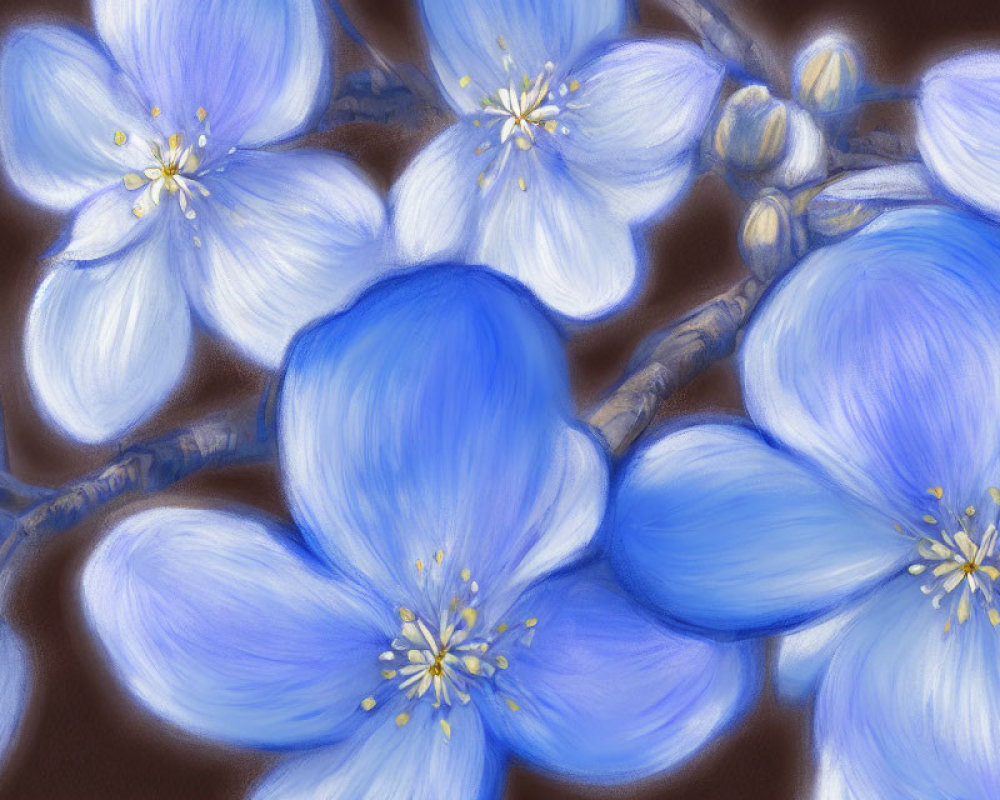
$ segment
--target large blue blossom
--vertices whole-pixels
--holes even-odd
[[[921,208],[889,213],[852,238],[811,255],[769,298],[748,332],[741,356],[746,405],[759,430],[733,423],[695,425],[666,436],[634,455],[621,480],[613,529],[618,572],[648,603],[687,623],[730,634],[769,632],[817,621],[783,641],[779,682],[786,697],[804,697],[819,686],[815,722],[820,773],[815,796],[823,800],[886,798],[989,800],[1000,793],[1000,615],[997,602],[997,523],[1000,515],[1000,235],[994,227],[957,211]]]
[[[621,31],[625,16],[625,0],[421,0],[421,7],[432,59],[446,97],[460,119],[419,154],[394,187],[392,199],[395,234],[403,258],[413,262],[460,256],[497,268],[526,284],[548,305],[565,316],[595,318],[615,308],[636,288],[638,258],[630,226],[648,219],[681,195],[694,171],[700,138],[721,84],[723,69],[692,44],[676,41],[609,41]]]
[[[45,411],[60,427],[81,440],[95,441],[117,436],[160,405],[185,368],[191,334],[190,305],[205,324],[259,364],[276,367],[291,336],[304,324],[345,304],[384,264],[377,251],[384,226],[384,204],[366,179],[343,156],[318,151],[273,152],[257,149],[303,132],[329,95],[329,50],[318,0],[93,0],[97,39],[80,30],[44,25],[22,27],[10,33],[0,55],[0,147],[7,176],[28,200],[75,216],[54,252],[56,263],[37,294],[28,321],[26,356],[30,380]]]
[[[153,711],[189,731],[230,743],[307,750],[283,762],[255,791],[263,798],[471,798],[496,794],[509,753],[544,769],[594,782],[625,780],[665,769],[693,752],[740,713],[757,690],[756,650],[750,645],[716,643],[673,632],[630,604],[604,566],[578,563],[602,518],[608,490],[606,457],[591,437],[573,423],[560,339],[526,293],[484,270],[442,266],[380,284],[349,311],[307,330],[292,345],[279,401],[279,457],[291,509],[306,544],[299,546],[274,523],[251,514],[174,508],[142,512],[117,526],[93,555],[82,578],[86,612],[124,683]]]

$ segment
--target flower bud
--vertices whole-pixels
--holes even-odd
[[[839,36],[829,35],[817,39],[800,52],[794,63],[793,95],[801,105],[820,115],[839,115],[851,110],[855,106],[861,84],[861,66],[857,52],[850,40]]]
[[[749,270],[758,280],[768,281],[790,268],[801,254],[805,242],[804,227],[794,216],[791,202],[787,196],[777,190],[769,189],[764,192],[750,205],[744,218],[740,232],[739,243],[740,252]]]
[[[787,103],[787,126],[785,151],[777,165],[765,175],[761,176],[763,182],[767,185],[787,189],[792,189],[823,180],[827,174],[828,153],[826,139],[822,129],[808,112],[795,104]]]
[[[738,169],[750,172],[764,171],[775,165],[781,157],[785,149],[787,128],[787,107],[781,100],[773,98],[765,86],[753,85],[739,90],[729,97],[724,107],[714,134],[714,149],[719,158]]]

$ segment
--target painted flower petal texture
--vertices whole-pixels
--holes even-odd
[[[56,210],[70,210],[98,190],[120,182],[123,175],[139,162],[133,143],[115,144],[116,131],[140,129],[117,85],[114,67],[100,48],[82,34],[67,28],[38,25],[18,28],[7,36],[0,54],[0,146],[5,172],[14,185],[30,200]]]
[[[929,169],[951,193],[988,215],[1000,218],[1000,140],[996,132],[1000,123],[1000,50],[962,53],[933,67],[923,76],[916,105],[918,142],[921,154]]]
[[[974,613],[964,625],[946,633],[944,611],[934,609],[911,576],[904,576],[876,594],[834,657],[822,687],[816,710],[816,739],[820,770],[815,797],[819,800],[861,800],[888,797],[910,800],[945,797],[978,800],[993,798],[1000,783],[1000,759],[995,744],[1000,736],[1000,702],[996,689],[1000,681],[1000,639],[985,613]]]
[[[857,603],[816,622],[782,636],[779,645],[775,679],[777,691],[782,699],[788,702],[800,702],[813,699],[813,693],[817,689],[836,650],[843,641],[846,633],[865,607],[863,603]]]
[[[393,217],[393,230],[399,254],[405,262],[413,264],[432,260],[461,259],[473,241],[478,223],[480,190],[477,177],[493,162],[494,152],[476,152],[485,137],[483,130],[467,121],[461,121],[438,136],[414,158],[393,187],[391,198]]]
[[[291,758],[270,773],[252,795],[252,800],[434,800],[453,798],[489,800],[496,796],[502,776],[500,760],[485,734],[478,712],[472,706],[456,707],[449,712],[447,733],[428,704],[422,702],[404,728],[400,729],[390,715],[378,718],[347,742]]]
[[[2,765],[14,741],[27,703],[31,681],[29,657],[24,643],[5,621],[0,620],[0,700],[0,765]]]
[[[327,99],[331,56],[318,0],[222,0],[207,4],[199,0],[93,0],[95,27],[119,65],[131,77],[148,110],[158,108],[167,134],[192,128],[202,108],[211,126],[212,136],[230,145],[255,146],[285,139],[301,131]]]
[[[537,618],[530,647],[519,650],[506,669],[498,673],[487,723],[518,757],[539,768],[587,782],[619,782],[641,778],[667,769],[684,760],[737,719],[755,699],[760,683],[759,651],[754,643],[716,643],[672,631],[629,602],[605,567],[598,565],[547,579],[526,594],[510,615]]]
[[[573,91],[556,102],[566,108],[557,119],[568,131],[554,135],[556,146],[573,168],[583,173],[607,196],[613,211],[628,221],[641,221],[662,210],[679,196],[693,175],[694,157],[720,88],[724,72],[722,66],[708,58],[701,49],[687,42],[663,40],[616,43],[571,72]]]
[[[419,563],[430,568],[432,557],[448,574],[468,570],[485,594],[503,590],[514,580],[563,563],[591,538],[602,516],[607,494],[605,458],[591,438],[573,430],[564,356],[556,330],[526,292],[484,269],[439,265],[382,282],[348,311],[304,332],[291,346],[279,406],[279,452],[292,511],[312,545],[340,568],[368,579],[395,600],[409,600],[418,587]]]
[[[366,177],[345,157],[322,151],[300,150],[288,152],[237,152],[228,159],[223,173],[211,173],[202,180],[211,195],[199,206],[198,227],[182,226],[176,235],[191,238],[174,243],[186,256],[185,280],[191,304],[216,333],[233,341],[244,355],[266,366],[277,367],[292,336],[305,325],[319,317],[345,307],[361,289],[388,269],[384,240],[385,212],[383,202]]]
[[[506,0],[502,3],[489,0],[419,0],[432,62],[449,101],[458,113],[480,111],[480,99],[508,86],[510,70],[518,72],[512,79],[520,81],[521,73],[533,76],[543,73],[548,61],[565,71],[588,47],[618,34],[625,21],[626,7],[624,0]]]
[[[836,481],[904,523],[917,521],[931,509],[928,488],[941,488],[943,506],[958,509],[979,505],[996,480],[1000,430],[1000,333],[995,310],[1000,302],[1000,236],[994,228],[954,210],[919,208],[887,213],[855,236],[812,254],[772,293],[749,327],[741,353],[745,403],[754,420],[782,442],[814,459]]]
[[[381,606],[319,570],[317,563],[291,544],[285,532],[267,520],[221,511],[161,508],[132,515],[112,530],[89,559],[82,578],[83,603],[90,626],[103,645],[117,676],[146,707],[184,730],[231,743],[269,747],[304,746],[336,741],[354,731],[364,720],[358,702],[378,679],[376,655],[384,645],[393,620],[379,617]]]
[[[851,500],[800,460],[769,445],[754,431],[739,425],[704,425],[691,426],[658,440],[635,455],[624,470],[617,487],[610,548],[620,579],[640,597],[667,616],[707,629],[745,633],[784,628],[823,613],[903,568],[914,542],[894,532],[891,521]]]
[[[51,249],[52,256],[62,261],[86,262],[100,260],[117,254],[150,232],[150,221],[142,219],[132,212],[136,197],[120,182],[97,193],[82,204],[62,236]]]
[[[627,223],[610,213],[604,201],[579,180],[570,175],[556,157],[537,149],[517,153],[484,197],[478,247],[472,258],[507,274],[527,285],[545,304],[566,317],[589,320],[605,316],[625,302],[636,289],[639,275],[635,244]]]
[[[95,267],[82,267],[72,262],[58,262],[37,291],[28,318],[25,345],[26,366],[35,397],[50,421],[72,437],[89,443],[117,438],[155,410],[173,389],[187,364],[191,333],[190,315],[180,282],[174,273],[161,237],[154,236]]]

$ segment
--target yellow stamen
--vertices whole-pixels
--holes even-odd
[[[369,696],[362,700],[361,704],[361,708],[366,711],[370,711],[376,707],[376,701],[374,697]]]
[[[574,79],[570,82],[568,86],[569,90],[573,92],[577,91],[580,87],[580,82]]]
[[[991,487],[988,489],[991,498],[995,503],[1000,504],[1000,490],[996,487]]]
[[[137,205],[133,207],[132,212],[137,218],[141,218],[145,213],[145,208],[141,205]]]
[[[975,506],[970,505],[965,508],[964,512],[966,516],[970,516],[970,517],[975,515],[976,511]]]
[[[935,497],[939,500],[943,498],[943,487],[932,487],[927,489],[927,492]]]
[[[935,525],[938,522],[936,518],[930,515],[924,515],[922,518],[924,522],[931,525]]]
[[[176,133],[170,136],[168,140],[168,145],[172,150],[176,150],[180,147],[182,140],[182,134]]]
[[[440,564],[442,563],[444,556],[443,550],[438,550],[435,554],[434,558],[437,563]]]
[[[200,122],[204,122],[207,117],[207,112],[203,107],[199,107],[196,113],[197,118]]]
[[[461,578],[463,582],[468,582],[471,577],[471,572],[467,567],[461,571]]]
[[[398,727],[403,727],[409,722],[410,718],[408,714],[404,712],[397,715],[395,719],[395,722]]]
[[[499,633],[503,633],[508,629],[508,625],[505,623],[500,623],[497,627],[497,632]]]
[[[150,113],[153,118],[157,118],[161,115],[162,111],[159,106],[155,106],[151,109]]]
[[[471,77],[467,75],[459,79],[459,84],[461,88],[466,88],[471,82]]]
[[[450,725],[447,720],[441,718],[440,723],[441,727],[446,737],[450,739],[451,735],[451,729]]]
[[[116,145],[121,146],[125,144],[127,140],[127,138],[124,132],[120,130],[117,130],[114,135],[114,141]]]
[[[506,698],[505,701],[508,706],[510,710],[515,712],[519,710],[518,704],[513,700],[509,698]]]
[[[397,673],[395,670],[382,670],[382,675],[385,680],[390,680],[396,677]]]
[[[468,627],[472,627],[475,623],[478,615],[476,609],[469,607],[460,612],[462,617]]]
[[[988,613],[989,619],[992,625],[996,628],[1000,623],[1000,613],[996,608],[991,608]]]
[[[407,622],[414,622],[416,618],[414,613],[409,609],[405,607],[401,607],[399,610],[399,615],[402,621]]]
[[[526,191],[527,187],[525,179],[522,177],[518,177],[518,185],[521,191]]]
[[[495,660],[496,666],[501,669],[507,669],[509,665],[508,661],[503,655],[498,655]]]
[[[532,617],[525,621],[525,625],[528,629],[536,626],[538,622],[538,618]]]
[[[424,569],[424,565],[422,560],[418,559],[416,562],[416,568],[418,572],[422,572]]]

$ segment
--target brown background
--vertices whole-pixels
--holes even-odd
[[[0,780],[0,798],[15,800],[219,800],[240,798],[271,761],[258,753],[212,746],[162,726],[139,709],[116,687],[81,625],[74,583],[84,557],[109,521],[125,513],[118,509],[41,545],[16,585],[10,616],[29,641],[37,667],[36,687],[18,746]],[[648,332],[728,286],[742,274],[734,237],[742,211],[717,178],[704,178],[681,209],[650,234],[652,266],[644,294],[630,313],[579,336],[570,346],[574,382],[581,409],[594,404],[619,375],[632,349]],[[748,0],[732,4],[733,15],[745,20],[784,58],[812,35],[829,28],[848,29],[863,45],[872,75],[887,83],[912,83],[931,60],[967,44],[996,43],[1000,37],[1000,7],[995,0]],[[577,791],[515,768],[508,782],[507,798],[669,798],[789,800],[805,796],[810,780],[808,714],[779,707],[768,697],[746,723],[671,776],[632,790]],[[55,486],[100,465],[114,454],[114,447],[74,447],[46,427],[32,406],[26,389],[21,349],[26,308],[43,272],[37,261],[58,231],[59,221],[0,188],[0,253],[4,255],[0,323],[0,389],[6,414],[12,467],[21,480]],[[265,376],[243,365],[220,345],[200,340],[196,368],[164,412],[135,434],[136,440],[159,433],[258,392]],[[360,161],[386,187],[436,128],[382,128],[355,124],[313,138],[313,143],[345,151]],[[238,501],[284,514],[279,490],[270,469],[242,469],[190,479],[164,496],[131,504]],[[421,63],[422,39],[408,0],[355,0],[345,3],[359,28],[395,61]],[[741,411],[740,391],[729,364],[719,364],[671,400],[667,412]],[[45,17],[90,24],[86,0],[1,0],[0,28]],[[640,5],[646,31],[681,30],[673,19],[646,0]],[[342,66],[356,63],[357,53],[341,47]]]

